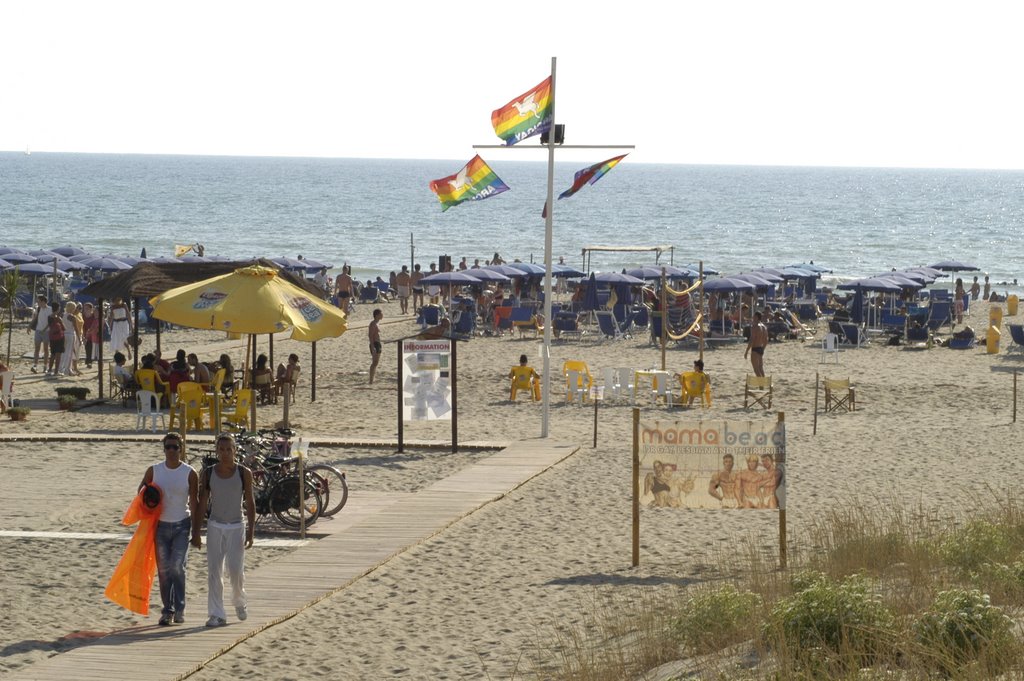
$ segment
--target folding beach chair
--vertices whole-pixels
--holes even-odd
[[[1014,324],[1007,324],[1013,344],[1006,349],[1008,350],[1012,348],[1020,352],[1024,352],[1024,325]]]
[[[610,338],[614,340],[619,340],[624,337],[617,324],[612,312],[604,311],[596,311],[596,315],[600,331],[604,339]]]
[[[823,381],[825,396],[825,413],[838,410],[855,411],[855,391],[848,378],[844,379],[834,379],[824,378]]]
[[[747,373],[746,378],[744,394],[744,408],[748,408],[752,404],[759,404],[765,409],[771,409],[773,395],[772,380],[771,376],[758,377]]]

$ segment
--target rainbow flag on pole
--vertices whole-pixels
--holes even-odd
[[[628,154],[624,154],[607,160],[581,170],[575,174],[573,185],[568,189],[559,195],[559,199],[567,198],[573,195],[581,189],[587,184],[593,185],[620,162]]]
[[[434,180],[430,182],[430,189],[437,195],[442,207],[442,211],[468,200],[476,201],[492,197],[509,189],[479,155],[475,155],[457,174]]]
[[[572,196],[587,184],[593,185],[620,162],[628,154],[624,154],[607,160],[578,171],[574,177],[574,181],[571,187],[559,195],[559,200]],[[542,212],[542,217],[547,217],[547,203],[546,203]]]
[[[493,111],[491,116],[492,124],[497,135],[505,144],[510,146],[531,136],[543,133],[550,129],[552,122],[553,95],[551,77],[548,77],[534,88],[514,99],[502,107]]]

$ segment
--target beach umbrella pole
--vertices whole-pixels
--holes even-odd
[[[316,388],[317,366],[317,345],[316,341],[313,341],[311,351],[311,402],[315,402],[316,398]]]

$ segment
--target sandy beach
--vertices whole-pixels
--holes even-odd
[[[560,373],[553,380],[550,437],[583,446],[578,453],[520,488],[389,561],[342,591],[227,652],[191,678],[490,679],[522,677],[552,642],[554,628],[581,624],[597,604],[672,596],[720,575],[714,569],[750,539],[767,554],[777,554],[777,514],[646,509],[641,519],[641,566],[630,568],[631,403],[610,401],[600,406],[597,448],[592,448],[594,410],[567,403]],[[705,364],[713,382],[713,407],[668,410],[644,394],[637,400],[647,418],[773,419],[784,411],[787,430],[790,552],[800,554],[809,520],[841,505],[887,503],[952,511],[1014,492],[1014,478],[1008,472],[1023,426],[1012,423],[1013,371],[1024,368],[1024,354],[1012,347],[1005,324],[1022,320],[1006,316],[1000,354],[986,354],[985,348],[912,350],[878,343],[840,353],[840,364],[822,364],[817,340],[770,343],[764,361],[775,387],[773,411],[743,410],[743,382],[749,370],[741,342],[705,351]],[[18,670],[104,633],[148,622],[105,601],[101,593],[125,544],[117,539],[0,537],[0,605],[6,616],[0,636],[0,674]],[[162,457],[156,442],[0,441],[0,531],[126,533],[119,520],[147,465]],[[317,344],[316,402],[310,402],[311,347],[279,336],[274,343],[275,364],[295,351],[304,369],[291,419],[304,436],[389,441],[397,436],[395,340],[418,330],[412,316],[400,317],[397,303],[383,304],[385,349],[375,385],[367,385],[367,331],[372,305],[358,306],[346,335]],[[539,371],[538,339],[505,336],[476,338],[458,349],[459,441],[511,442],[540,435],[541,406],[528,400],[508,401],[507,372],[524,352]],[[25,423],[0,419],[0,437],[60,432],[104,436],[136,434],[134,409],[112,403],[58,413],[52,388],[70,384],[96,388],[95,369],[84,377],[51,379],[29,373],[29,337],[20,326],[14,332],[15,397],[34,409]],[[335,463],[348,473],[352,505],[363,495],[411,492],[495,451],[393,450],[315,447],[311,458]],[[659,368],[662,352],[643,334],[614,342],[593,334],[552,344],[553,376],[567,359],[585,360],[596,378],[604,367]],[[181,347],[208,361],[227,351],[240,366],[245,344],[216,333],[178,329],[162,336],[165,355]],[[818,416],[817,434],[813,435],[815,374],[854,380],[858,411]],[[194,550],[189,561],[190,617],[205,618],[205,553]],[[443,442],[450,437],[450,422],[405,423],[405,438]],[[300,546],[257,547],[247,554],[250,570]],[[689,370],[697,351],[669,347],[666,369]],[[967,321],[978,331],[985,327],[988,305],[978,302]],[[283,417],[280,405],[260,408],[260,426],[272,425]],[[146,335],[142,350],[152,350],[156,336]]]

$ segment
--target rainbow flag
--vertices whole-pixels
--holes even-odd
[[[575,175],[573,185],[568,189],[559,195],[559,200],[572,196],[587,184],[593,185],[620,162],[628,154],[624,154],[607,160],[578,171]],[[542,217],[547,217],[547,204],[546,201],[542,213]]]
[[[573,195],[587,184],[593,185],[620,162],[628,154],[624,154],[607,160],[581,170],[575,174],[573,185],[568,189],[559,195],[559,199],[567,198]]]
[[[553,97],[550,76],[534,88],[514,99],[502,107],[493,111],[491,116],[492,124],[497,135],[505,144],[510,146],[531,136],[540,134],[550,129],[552,122]]]
[[[468,200],[476,201],[492,197],[509,189],[479,155],[475,155],[457,174],[435,180],[430,182],[430,189],[437,195],[442,207],[442,211]]]

